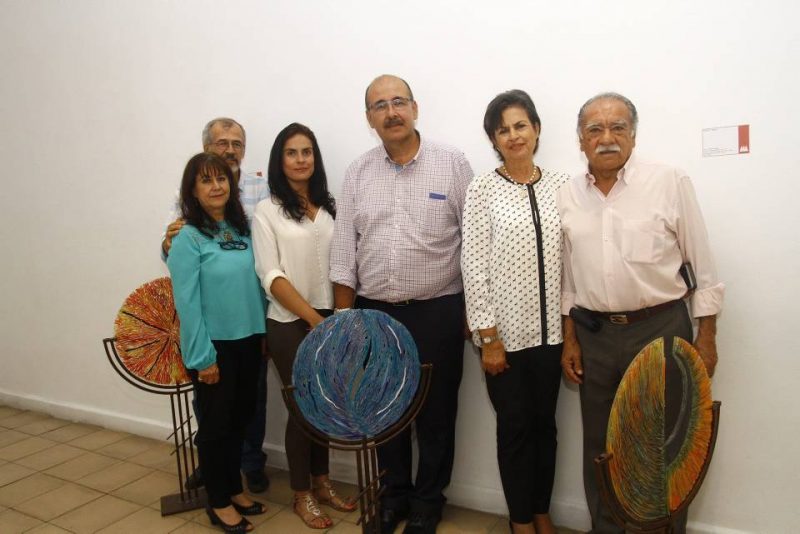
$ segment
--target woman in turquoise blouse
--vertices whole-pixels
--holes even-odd
[[[203,416],[198,427],[196,442],[208,498],[207,512],[210,520],[227,532],[247,532],[254,528],[243,516],[264,513],[267,507],[250,499],[244,494],[239,471],[244,430],[255,409],[261,341],[265,331],[264,297],[255,269],[249,228],[237,194],[230,194],[234,176],[226,162],[214,154],[202,153],[191,158],[185,168],[181,185],[181,212],[187,224],[173,240],[167,263],[171,274],[175,305],[179,316],[182,357],[194,384],[199,411]]]

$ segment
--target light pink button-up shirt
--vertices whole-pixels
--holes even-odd
[[[604,312],[633,311],[681,298],[688,291],[679,271],[681,264],[688,261],[692,264],[697,280],[697,289],[691,298],[692,314],[696,317],[715,315],[721,310],[725,286],[718,280],[705,226],[689,177],[682,171],[668,166],[641,162],[631,157],[618,175],[618,180],[606,197],[596,186],[594,177],[588,172],[575,177],[560,189],[557,201],[564,236],[562,296],[562,314],[567,315],[573,306]]]

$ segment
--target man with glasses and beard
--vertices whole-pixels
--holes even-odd
[[[408,84],[397,76],[382,75],[371,82],[365,93],[366,119],[383,143],[357,158],[347,169],[341,194],[337,201],[337,215],[331,251],[330,277],[334,285],[334,300],[337,311],[351,307],[381,310],[406,325],[416,343],[421,363],[433,363],[432,383],[426,401],[416,420],[419,461],[415,480],[411,475],[411,437],[408,429],[378,450],[380,468],[388,470],[382,482],[386,489],[381,501],[381,525],[383,533],[391,533],[402,519],[408,517],[405,534],[434,534],[446,499],[442,493],[450,481],[453,462],[457,398],[463,367],[464,335],[464,301],[460,267],[462,213],[468,184],[474,174],[462,152],[422,137],[414,127],[419,109]]]

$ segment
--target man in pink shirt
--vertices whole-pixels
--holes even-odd
[[[640,349],[656,338],[678,336],[692,341],[693,329],[685,298],[699,324],[694,343],[711,376],[717,363],[716,316],[721,309],[725,286],[718,280],[703,219],[689,177],[677,168],[644,162],[632,155],[635,144],[638,113],[630,100],[616,93],[603,93],[586,101],[578,115],[579,144],[588,161],[588,170],[572,179],[559,191],[558,206],[564,235],[562,309],[564,320],[562,366],[566,379],[580,385],[584,441],[584,485],[594,533],[624,532],[614,522],[601,500],[594,473],[593,459],[605,451],[605,437],[612,402],[623,373]],[[697,288],[691,292],[679,271],[684,263],[692,265]],[[674,532],[685,532],[686,514],[676,522]],[[667,423],[674,422],[676,415],[667,413]]]

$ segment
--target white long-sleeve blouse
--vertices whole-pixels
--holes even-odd
[[[506,351],[516,351],[545,344],[552,345],[562,342],[560,302],[562,237],[560,222],[556,205],[556,194],[561,185],[569,180],[569,175],[542,169],[541,178],[533,185],[518,184],[504,177],[495,170],[476,177],[472,180],[468,189],[464,215],[463,246],[461,260],[469,327],[474,333],[474,340],[478,340],[477,330],[496,326]],[[541,245],[536,239],[541,234]]]

